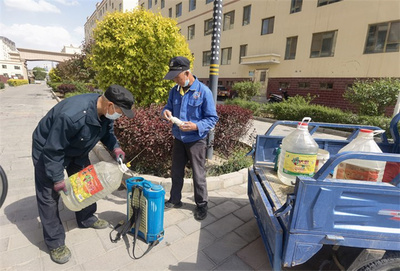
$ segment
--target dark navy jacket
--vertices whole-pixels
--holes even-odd
[[[87,165],[89,160],[88,154],[100,140],[110,151],[119,146],[113,130],[113,121],[102,116],[99,120],[97,112],[97,101],[100,96],[99,94],[84,94],[71,97],[62,101],[52,108],[40,122],[33,133],[32,142],[32,157],[35,165],[42,154],[47,177],[56,182],[64,179],[64,168],[73,161],[75,163],[83,166]]]

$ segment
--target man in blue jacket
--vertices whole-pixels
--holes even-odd
[[[86,94],[74,96],[63,100],[51,109],[41,120],[33,133],[32,156],[35,169],[35,175],[36,195],[40,219],[43,227],[44,240],[50,252],[51,259],[57,263],[65,263],[71,258],[71,252],[65,245],[65,231],[59,216],[58,203],[60,197],[59,192],[67,192],[64,178],[64,168],[69,176],[78,172],[90,164],[88,154],[100,140],[117,158],[124,159],[125,154],[121,149],[114,134],[113,125],[115,120],[123,114],[129,118],[133,118],[132,107],[134,103],[134,97],[128,90],[118,85],[111,85],[103,95],[95,94]],[[98,207],[95,203],[75,213],[78,226],[82,228],[90,228],[100,229],[108,227],[108,222],[93,215]]]
[[[194,216],[196,220],[201,220],[205,219],[207,215],[208,193],[207,189],[205,163],[206,161],[207,137],[210,130],[213,129],[218,120],[216,108],[211,90],[197,79],[190,71],[190,62],[186,57],[179,56],[171,59],[169,63],[169,71],[163,79],[172,80],[177,84],[170,91],[168,101],[162,112],[162,116],[166,119],[174,122],[172,129],[174,138],[172,160],[172,186],[170,192],[170,198],[165,204],[165,208],[180,208],[182,204],[181,200],[182,196],[181,192],[183,187],[184,181],[185,166],[190,161],[193,173],[194,193],[194,197],[196,205]],[[176,122],[175,117],[182,121],[183,122]]]

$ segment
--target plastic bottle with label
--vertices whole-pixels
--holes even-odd
[[[304,176],[313,176],[314,174],[319,146],[308,131],[308,124],[312,119],[306,116],[302,121],[298,123],[297,128],[283,139],[281,148],[281,152],[279,156],[278,171],[278,177],[281,182],[286,185],[294,185],[297,176],[303,175]]]
[[[65,182],[67,190],[67,195],[63,192],[60,193],[65,206],[72,211],[79,211],[84,208],[103,198],[119,188],[124,173],[126,169],[115,163],[102,161],[93,165],[90,165],[77,173],[65,179]]]
[[[334,171],[333,178],[339,179],[358,180],[372,181],[381,183],[386,163],[382,161],[365,160],[353,159],[344,161],[337,166]],[[338,153],[351,151],[368,152],[383,153],[379,147],[372,136],[384,132],[383,130],[379,130],[375,131],[367,129],[360,129],[358,136],[348,144],[341,149],[340,149]]]

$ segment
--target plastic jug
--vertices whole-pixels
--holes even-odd
[[[283,139],[281,148],[281,152],[279,156],[278,171],[278,178],[283,184],[290,185],[294,185],[297,176],[303,175],[308,176],[314,176],[315,168],[319,146],[308,131],[308,124],[312,119],[306,116],[302,121],[298,123],[297,128]]]
[[[346,160],[337,166],[334,171],[333,177],[338,179],[361,180],[379,182],[381,183],[386,163],[383,161],[363,160],[353,159],[349,159],[351,160]],[[376,143],[373,138],[374,135],[384,132],[383,130],[374,131],[366,129],[361,129],[357,137],[348,144],[341,149],[340,149],[338,153],[352,151],[370,152],[383,153],[379,147]]]
[[[61,196],[66,207],[73,211],[79,211],[84,208],[103,198],[119,188],[121,183],[124,171],[123,167],[115,163],[102,161],[93,165],[90,165],[82,170],[66,179],[65,180],[67,191],[67,195],[61,191]]]

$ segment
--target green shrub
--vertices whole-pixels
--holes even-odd
[[[4,89],[5,88],[5,84],[2,82],[0,82],[0,89]]]
[[[7,81],[8,85],[11,86],[18,86],[26,84],[29,84],[29,81],[25,79],[10,79],[8,80]]]
[[[238,147],[237,149],[233,150],[232,154],[230,155],[228,160],[224,162],[220,165],[212,165],[207,167],[207,176],[217,176],[228,173],[238,171],[244,168],[247,168],[252,165],[253,161],[252,157],[250,156],[246,156],[246,154],[250,151],[250,147],[247,148],[243,147]]]
[[[365,81],[358,80],[344,93],[343,97],[349,101],[353,104],[357,106],[358,110],[361,115],[377,116],[384,115],[386,107],[390,106],[395,104],[400,90],[400,79],[383,78],[378,80],[376,79],[365,80]]]
[[[232,87],[233,90],[237,92],[239,98],[246,100],[252,100],[250,99],[257,95],[258,95],[259,92],[261,88],[261,83],[259,82],[246,81],[240,82],[235,83]]]

